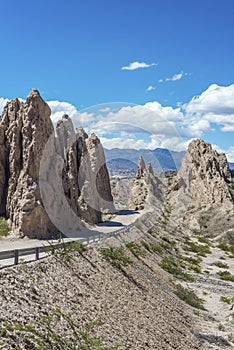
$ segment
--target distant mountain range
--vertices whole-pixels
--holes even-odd
[[[155,171],[178,170],[180,167],[182,159],[186,152],[169,151],[168,149],[158,148],[154,150],[142,149],[138,150],[130,149],[121,149],[116,148],[109,150],[105,149],[105,153],[108,167],[111,176],[116,175],[128,176],[132,176],[136,173],[138,161],[140,155],[145,159],[146,164],[150,161]]]
[[[137,170],[138,159],[140,155],[143,157],[146,163],[151,162],[152,165],[155,171],[177,170],[180,168],[182,159],[185,155],[185,151],[177,152],[162,148],[157,148],[154,150],[142,149],[138,150],[130,149],[123,149],[116,148],[109,150],[105,148],[105,153],[108,167],[110,175],[112,176],[116,175],[129,177],[134,176]],[[234,171],[234,163],[229,163],[230,169]]]

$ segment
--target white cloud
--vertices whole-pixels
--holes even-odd
[[[144,105],[124,105],[118,109],[115,108],[115,104],[105,105],[90,109],[86,112],[80,112],[72,105],[66,102],[50,101],[49,104],[52,109],[52,116],[53,120],[61,118],[62,114],[66,113],[86,128],[88,132],[96,132],[103,140],[105,148],[146,148],[153,149],[157,147],[163,147],[179,151],[184,150],[191,139],[203,137],[206,132],[214,132],[218,126],[222,132],[234,131],[234,84],[226,87],[213,84],[199,96],[192,98],[188,104],[180,104],[176,109],[169,106],[163,106],[158,102],[149,102]],[[234,148],[226,150],[229,161],[234,158]],[[89,113],[90,110],[96,110],[92,113]],[[149,136],[143,138],[144,134]],[[113,138],[109,138],[111,134]]]
[[[211,84],[200,96],[193,97],[191,101],[187,104],[183,105],[183,107],[187,115],[192,119],[201,119],[221,126],[221,130],[225,132],[234,132],[234,84],[227,86],[219,86],[215,84]]]
[[[203,137],[208,132],[214,132],[215,139],[215,130],[219,128],[225,138],[225,132],[234,132],[234,85],[226,86],[220,86],[213,84],[199,96],[195,96],[186,104],[180,104],[175,108],[168,106],[163,106],[157,101],[149,102],[143,105],[132,105],[117,103],[104,104],[92,107],[83,111],[79,111],[72,103],[57,101],[48,101],[52,113],[51,117],[53,122],[59,121],[63,114],[68,114],[73,120],[75,127],[82,125],[88,133],[94,132],[101,137],[106,148],[144,148],[153,149],[157,147],[163,147],[178,151],[184,150],[191,139]],[[229,161],[234,161],[234,147],[230,146],[227,150],[223,150],[227,155]],[[1,110],[8,100],[0,97],[0,108]]]
[[[146,90],[147,92],[155,90],[155,87],[151,85],[149,86],[148,86]]]
[[[166,81],[175,81],[179,80],[183,77],[183,73],[181,72],[182,73],[175,74],[170,78],[166,78]]]
[[[75,127],[82,126],[87,127],[94,119],[94,117],[92,113],[83,112],[79,112],[74,105],[71,104],[67,102],[55,101],[47,101],[48,104],[51,109],[51,118],[54,123],[61,119],[64,114],[68,114],[69,116],[73,121]]]
[[[110,138],[101,137],[101,141],[104,147],[104,148],[109,149],[117,148],[124,149],[147,149],[166,148],[170,150],[179,151],[177,152],[184,151],[187,149],[188,145],[192,140],[193,139],[186,140],[188,141],[183,141],[178,137],[169,137],[171,138],[163,137],[158,137],[155,135],[151,135],[150,139],[147,143],[145,140],[141,139],[136,140],[132,138],[127,139],[123,140],[122,138],[116,138],[108,139]]]
[[[138,140],[130,139],[124,140],[121,138],[116,138],[108,139],[110,138],[101,137],[101,141],[103,145],[104,148],[109,149],[117,148],[124,149],[147,149],[148,147],[147,143],[142,140]]]
[[[217,150],[218,153],[225,153],[227,157],[227,159],[229,162],[233,162],[234,164],[234,147],[232,146],[226,150],[225,150],[221,148],[217,145],[216,144],[212,144],[212,148],[216,150]]]
[[[188,75],[188,73],[184,73],[182,70],[182,72],[175,74],[171,77],[169,77],[165,79],[159,79],[159,81],[157,82],[161,83],[171,81],[176,81],[181,80],[184,76]]]
[[[110,112],[111,109],[108,107],[103,108],[99,109],[99,112],[104,113]]]
[[[231,147],[225,151],[224,152],[226,155],[229,162],[233,162],[234,164],[234,148],[233,146]]]
[[[4,108],[7,102],[9,102],[9,100],[4,98],[0,98],[0,115],[1,115]]]
[[[227,86],[219,86],[216,84],[212,84],[199,96],[193,97],[191,101],[186,105],[186,111],[192,113],[227,114],[234,114],[234,84]]]
[[[131,63],[127,66],[124,66],[120,69],[125,70],[131,71],[134,70],[141,68],[148,68],[153,66],[157,66],[157,63],[148,64],[144,62],[140,62],[136,61]]]
[[[196,134],[198,131],[198,137],[200,134],[200,132],[205,132],[212,131],[212,129],[209,122],[207,120],[201,119],[195,122],[190,125],[189,126],[190,130],[195,132]]]
[[[107,115],[103,120],[99,120],[99,126],[107,128],[110,124],[112,128],[115,122],[117,129],[119,125],[125,125],[132,126],[134,133],[137,127],[143,132],[151,134],[162,134],[173,135],[178,134],[178,130],[177,125],[181,124],[183,120],[183,114],[181,113],[179,108],[174,109],[171,107],[163,107],[160,103],[156,102],[150,102],[143,105],[129,106],[121,108],[118,112],[112,112]]]

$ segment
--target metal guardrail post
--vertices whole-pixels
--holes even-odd
[[[14,264],[17,265],[18,265],[19,261],[19,250],[14,250]]]
[[[35,249],[35,253],[36,255],[35,256],[36,260],[39,260],[39,247],[36,247]]]

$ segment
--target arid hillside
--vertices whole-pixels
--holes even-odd
[[[147,225],[152,226],[151,217],[147,214],[144,220],[138,223],[142,229],[133,226],[128,234],[117,240],[113,239],[106,243],[105,247],[89,248],[86,252],[78,245],[63,255],[62,249],[53,256],[38,262],[5,269],[0,272],[1,280],[1,342],[5,349],[10,349],[14,346],[20,349],[29,349],[40,343],[42,349],[80,349],[79,344],[83,344],[85,349],[111,349],[118,344],[118,349],[200,349],[199,340],[195,335],[196,331],[192,309],[179,299],[176,295],[177,288],[170,280],[166,272],[158,266],[161,254],[167,254],[167,249],[162,238],[157,238],[158,232],[150,233]],[[95,347],[91,344],[95,337],[102,337],[104,347]],[[123,240],[132,238],[139,243],[128,242],[123,248]],[[95,326],[91,327],[91,323],[102,320]],[[85,337],[81,330],[88,332]]]

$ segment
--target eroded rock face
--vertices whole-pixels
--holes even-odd
[[[90,137],[86,139],[87,152],[89,154],[92,172],[93,184],[93,189],[96,189],[95,192],[99,202],[98,207],[105,211],[108,210],[112,213],[115,209],[113,203],[113,198],[111,193],[111,189],[109,175],[106,164],[106,162],[103,148],[99,138],[93,133]]]
[[[171,218],[175,224],[182,225],[185,229],[202,232],[209,235],[213,236],[221,234],[226,227],[226,230],[234,224],[233,216],[234,218],[233,194],[234,184],[232,174],[229,169],[228,163],[225,154],[220,154],[212,148],[210,144],[198,139],[191,142],[184,158],[180,169],[172,184],[169,189],[168,200],[172,208],[172,213]]]
[[[198,202],[201,204],[221,204],[225,203],[228,205],[233,203],[233,198],[231,194],[229,186],[232,181],[232,177],[225,154],[218,154],[217,151],[213,150],[210,144],[199,139],[191,142],[188,148],[188,150],[183,160],[174,185],[174,188],[177,192],[177,197],[181,197],[187,194],[193,202]]]
[[[81,218],[90,223],[99,223],[102,219],[102,212],[108,211],[111,212],[115,211],[110,185],[110,181],[105,159],[103,148],[97,136],[93,134],[89,137],[83,129],[79,127],[75,132],[71,119],[65,115],[57,125],[56,132],[58,136],[58,148],[62,157],[64,157],[63,182],[64,192],[73,211]]]
[[[136,176],[137,179],[139,179],[143,177],[145,173],[146,169],[145,162],[142,156],[140,156],[138,160],[138,168]]]
[[[66,114],[57,124],[55,137],[54,130],[50,116],[51,112],[49,107],[43,100],[37,90],[32,89],[25,102],[21,102],[17,99],[8,103],[4,109],[0,123],[0,214],[9,219],[14,233],[23,236],[42,238],[54,237],[60,231],[55,223],[63,223],[62,227],[72,233],[77,230],[81,229],[80,218],[92,224],[102,220],[102,211],[106,210],[113,211],[114,207],[111,192],[109,178],[102,146],[99,139],[92,133],[90,139],[81,127],[75,131],[71,119]],[[43,183],[43,188],[39,186]]]
[[[153,169],[151,163],[148,163],[147,168],[146,168],[144,159],[140,155],[138,162],[138,168],[135,180],[134,181],[133,186],[131,190],[128,202],[128,208],[131,210],[141,210],[148,206],[161,207],[162,193],[160,188],[161,182],[154,174]]]
[[[13,232],[17,234],[41,238],[50,236],[56,232],[56,229],[50,221],[42,205],[39,186],[39,175],[40,159],[45,145],[48,139],[53,132],[53,126],[50,117],[50,109],[40,96],[37,90],[33,89],[28,96],[25,103],[21,102],[17,99],[12,101],[7,104],[3,112],[0,122],[0,146],[1,152],[0,156],[1,186],[0,194],[1,202],[1,215],[5,215],[10,220]]]

